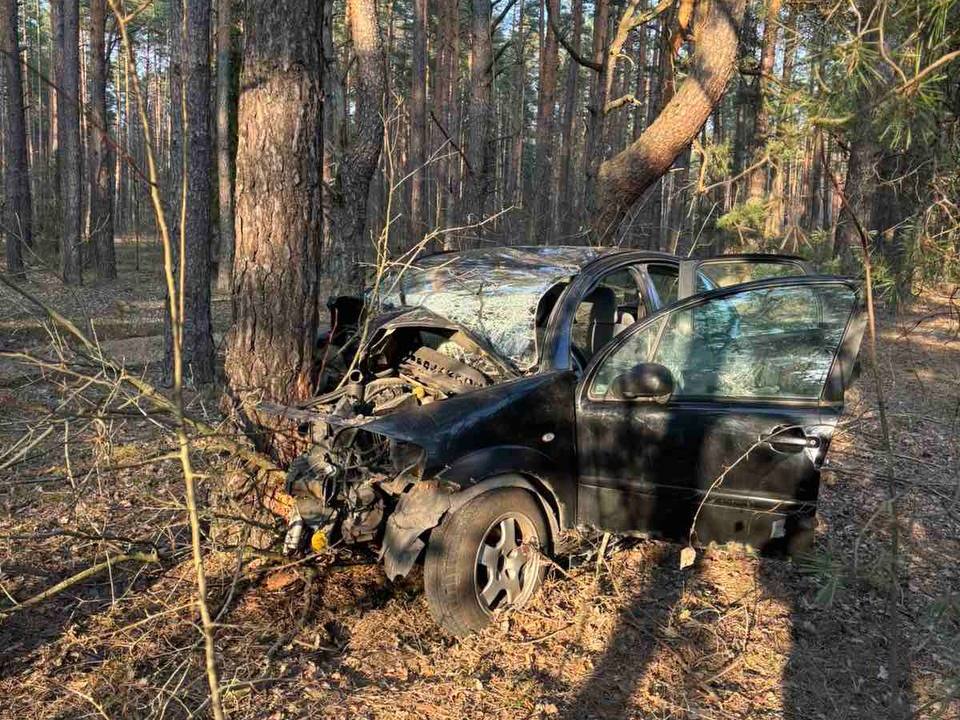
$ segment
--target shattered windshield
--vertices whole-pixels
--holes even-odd
[[[382,303],[387,308],[420,306],[460,324],[488,343],[520,370],[530,369],[537,361],[536,334],[537,310],[540,300],[549,289],[579,273],[581,267],[601,254],[604,250],[586,247],[515,247],[475,250],[430,256],[384,279]]]

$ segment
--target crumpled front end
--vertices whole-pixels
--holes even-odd
[[[288,469],[286,488],[295,503],[284,547],[288,555],[311,549],[318,552],[329,546],[372,542],[386,548],[393,546],[387,533],[404,537],[406,546],[417,543],[404,535],[404,516],[424,512],[401,498],[414,484],[422,482],[430,436],[420,428],[414,430],[417,409],[499,383],[515,375],[509,365],[456,326],[442,321],[427,326],[424,311],[413,312],[377,329],[356,367],[337,389],[316,398],[299,409],[272,408],[298,423],[301,436],[311,443],[310,449],[295,459]],[[416,442],[395,430],[385,435],[365,427],[388,415],[412,417],[407,426]],[[404,572],[413,563],[403,560]],[[395,514],[394,523],[385,521]]]

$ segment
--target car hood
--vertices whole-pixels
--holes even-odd
[[[448,463],[477,450],[499,445],[539,446],[546,435],[559,440],[553,448],[562,447],[568,452],[573,444],[573,393],[577,377],[570,371],[555,371],[513,380],[416,408],[364,421],[350,420],[349,425],[393,439],[418,445],[427,453],[427,473],[440,471]]]

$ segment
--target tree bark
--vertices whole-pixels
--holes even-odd
[[[570,234],[578,224],[578,193],[571,185],[572,168],[574,157],[574,127],[578,112],[578,86],[580,65],[571,57],[567,59],[567,75],[564,93],[561,141],[561,152],[559,189],[561,197],[565,198],[564,207],[564,234]],[[583,20],[582,0],[573,0],[572,9],[572,28],[570,42],[575,52],[580,52]]]
[[[438,25],[438,42],[435,78],[436,88],[434,104],[438,108],[432,116],[436,147],[445,146],[436,167],[438,191],[438,217],[446,229],[453,227],[457,222],[460,155],[458,151],[459,145],[459,47],[460,43],[459,0],[446,0],[440,3]],[[445,249],[452,247],[452,239],[445,234],[441,245]]]
[[[232,0],[217,0],[217,56],[216,101],[218,203],[219,234],[220,238],[217,286],[220,291],[228,291],[231,286],[234,250],[233,166],[231,154],[230,120],[231,110]]]
[[[779,22],[779,14],[782,0],[768,0],[767,9],[764,25],[761,56],[757,81],[757,95],[755,109],[752,156],[751,165],[759,162],[765,154],[770,132],[769,108],[771,80],[777,49],[777,40],[780,27]],[[762,166],[754,169],[749,178],[747,197],[747,201],[759,201],[765,196],[767,168]]]
[[[529,227],[530,234],[528,240],[537,244],[549,243],[554,227],[550,201],[552,194],[554,122],[554,112],[558,67],[558,46],[556,34],[544,28],[540,31],[544,36],[544,40],[540,66],[540,75],[536,139],[536,154],[533,190],[534,196],[531,209],[532,215]],[[559,0],[545,0],[549,5],[548,12],[554,17],[559,16]]]
[[[0,228],[5,236],[7,272],[17,277],[22,276],[24,269],[22,254],[23,246],[32,247],[32,212],[27,153],[26,132],[18,34],[17,0],[0,0],[0,79],[4,82],[5,96],[3,126],[4,202]]]
[[[367,266],[373,254],[365,234],[370,183],[378,166],[383,143],[386,70],[383,44],[377,21],[375,0],[347,0],[348,21],[356,59],[354,70],[357,84],[355,122],[351,141],[340,157],[335,159],[336,173],[329,188],[331,193],[328,226],[324,233],[324,257],[329,260],[322,270],[335,289],[355,293],[363,290]]]
[[[427,0],[413,0],[413,44],[410,92],[410,123],[409,168],[411,187],[408,232],[408,242],[414,244],[418,242],[424,230],[424,181],[427,174],[426,161],[426,121],[427,105],[426,90],[427,68],[427,23],[428,19]]]
[[[591,80],[589,111],[584,151],[586,181],[585,186],[585,195],[589,217],[594,218],[599,208],[596,204],[598,197],[598,177],[603,156],[602,148],[603,128],[605,114],[606,92],[605,71],[600,69]],[[609,18],[609,0],[596,0],[596,10],[594,20],[594,30],[592,50],[592,61],[601,68],[605,67]]]
[[[511,136],[509,143],[505,143],[503,173],[504,195],[508,203],[521,205],[523,201],[523,150],[525,137],[526,83],[526,44],[525,39],[528,33],[527,24],[523,3],[517,2],[516,7],[516,14],[514,22],[513,41],[516,57],[512,73],[512,80],[509,92],[513,102],[508,106],[501,109],[509,126]]]
[[[52,0],[58,5],[62,28],[60,52],[61,65],[57,68],[59,157],[60,194],[62,210],[60,261],[62,280],[68,284],[80,284],[82,279],[81,237],[82,221],[82,166],[80,134],[79,93],[79,0]]]
[[[857,259],[861,241],[854,216],[867,228],[872,215],[873,201],[876,185],[877,165],[880,158],[880,149],[872,136],[870,125],[870,118],[859,120],[849,147],[846,177],[843,191],[846,201],[841,207],[835,232],[833,254],[835,258],[839,260],[841,269],[845,273],[852,273],[856,271],[859,263]],[[824,172],[831,172],[830,168],[825,168]]]
[[[114,240],[114,215],[113,211],[114,169],[113,152],[109,138],[106,103],[106,71],[105,38],[106,0],[90,0],[90,87],[89,158],[90,237],[94,255],[95,270],[98,279],[108,281],[117,278],[117,273]]]
[[[61,14],[62,2],[58,0],[50,0],[49,7],[51,55],[50,60],[51,65],[50,78],[53,83],[57,83],[59,70],[62,66],[62,21]],[[59,146],[59,123],[58,118],[59,94],[56,88],[51,88],[49,92],[50,123],[49,128],[49,139],[50,155],[53,162],[54,186],[57,193],[59,190],[58,160]]]
[[[253,412],[247,400],[265,399],[289,404],[310,396],[319,307],[318,300],[322,224],[321,183],[322,144],[321,63],[319,42],[322,7],[311,0],[279,0],[270,3],[246,3],[244,52],[238,111],[238,146],[236,164],[236,248],[233,273],[234,323],[227,343],[226,368],[231,394],[242,403],[247,419]]]
[[[169,0],[168,50],[169,54],[168,74],[169,100],[169,135],[168,200],[170,208],[171,226],[177,228],[177,235],[182,231],[181,209],[183,192],[184,139],[183,96],[183,0]],[[179,240],[174,243],[176,250],[179,246]]]
[[[471,18],[472,42],[470,57],[470,94],[467,110],[467,174],[464,221],[470,223],[480,222],[486,217],[488,201],[493,189],[493,157],[490,133],[492,109],[491,105],[492,71],[491,0],[472,0],[472,14]],[[482,236],[482,228],[478,227],[475,232]]]
[[[210,250],[212,189],[211,184],[212,161],[210,103],[210,0],[184,0],[182,7],[181,64],[183,75],[183,155],[179,249],[175,258],[178,264],[176,276],[180,291],[180,328],[171,328],[168,322],[165,335],[166,365],[168,373],[172,367],[172,332],[180,332],[183,366],[187,377],[197,384],[211,382],[214,378],[214,350],[211,315],[211,254]]]
[[[610,240],[616,233],[625,214],[650,186],[669,169],[676,158],[689,146],[717,104],[722,98],[736,64],[739,28],[744,14],[745,0],[714,0],[709,3],[699,2],[694,23],[695,50],[691,58],[689,75],[655,120],[635,142],[600,166],[596,190],[596,213],[593,219],[593,231],[597,241]]]

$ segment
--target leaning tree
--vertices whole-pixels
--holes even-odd
[[[601,164],[596,181],[592,226],[597,242],[611,239],[628,211],[652,184],[667,172],[680,154],[689,147],[723,96],[736,66],[738,47],[738,33],[744,16],[745,0],[700,0],[696,5],[692,27],[693,52],[688,75],[649,127],[629,146]]]

